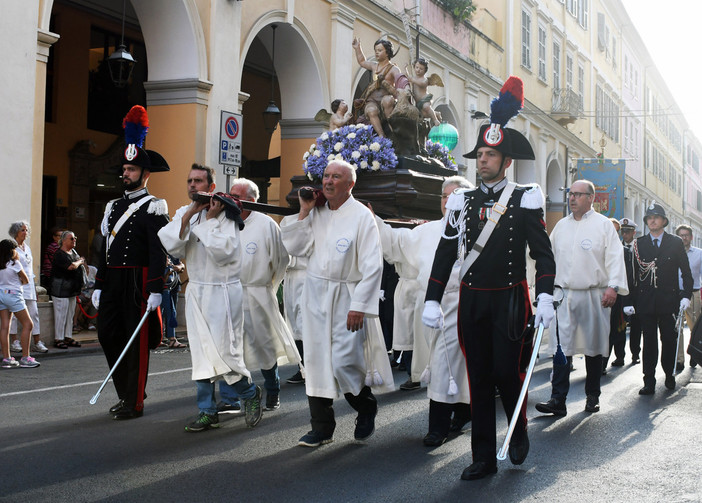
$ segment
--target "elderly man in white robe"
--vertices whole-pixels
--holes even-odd
[[[279,309],[276,293],[285,273],[289,260],[289,255],[283,244],[278,224],[270,217],[262,213],[243,210],[241,215],[246,227],[240,232],[241,248],[241,280],[243,288],[244,338],[244,359],[248,369],[260,368],[263,375],[266,392],[265,410],[271,411],[280,408],[280,383],[278,365],[289,363],[298,363],[300,359],[293,337]],[[250,180],[243,178],[235,179],[229,194],[241,200],[256,202],[260,196],[258,186]]]
[[[614,305],[618,294],[628,295],[628,286],[622,246],[615,229],[607,217],[595,211],[592,207],[595,195],[595,186],[589,180],[579,180],[572,183],[568,197],[571,214],[557,223],[550,236],[556,263],[555,285],[562,288],[564,298],[557,309],[557,323],[549,339],[549,348],[554,355],[552,379],[552,393],[549,401],[536,404],[536,409],[540,412],[563,416],[567,414],[566,402],[569,385],[570,364],[574,354],[585,354],[586,372],[585,388],[586,396],[585,411],[592,413],[600,411],[599,399],[603,357],[609,354],[610,308]],[[557,344],[559,339],[566,357],[565,361],[557,354]]]
[[[305,351],[306,389],[310,408],[312,429],[298,441],[300,446],[315,447],[331,442],[336,424],[334,417],[333,401],[341,391],[349,404],[358,412],[354,434],[355,441],[364,441],[374,433],[377,401],[370,388],[373,383],[394,390],[389,362],[380,334],[367,328],[374,317],[377,325],[382,267],[382,260],[378,230],[371,212],[350,194],[357,178],[353,167],[346,162],[333,160],[325,169],[322,185],[326,204],[316,207],[316,198],[300,199],[300,211],[297,221],[282,224],[283,242],[291,255],[309,257],[306,280],[303,290],[303,336]],[[367,374],[383,379],[368,379]]]
[[[443,445],[451,431],[459,432],[471,418],[469,385],[465,359],[460,346],[457,328],[460,263],[455,263],[441,302],[444,319],[443,329],[433,329],[423,324],[421,318],[424,307],[424,299],[436,249],[446,225],[444,219],[429,222],[410,229],[402,228],[394,229],[376,216],[385,260],[395,264],[402,264],[417,271],[420,288],[414,299],[414,309],[410,319],[418,339],[422,338],[422,346],[428,348],[426,356],[415,343],[413,363],[423,362],[419,371],[424,379],[428,381],[427,394],[430,400],[429,417],[429,430],[422,441],[426,446],[433,447]],[[473,187],[468,180],[460,176],[446,178],[442,184],[441,211],[445,216],[447,199],[456,189]]]
[[[240,396],[244,401],[246,424],[250,427],[256,426],[262,417],[261,389],[252,382],[250,373],[244,362],[242,291],[240,276],[241,263],[239,223],[228,217],[221,202],[213,198],[208,202],[197,202],[198,192],[212,192],[215,187],[213,169],[194,163],[188,177],[188,195],[194,201],[178,209],[172,221],[157,233],[165,249],[173,256],[185,260],[189,279],[185,295],[185,313],[192,364],[192,377],[197,387],[197,401],[200,412],[198,419],[185,427],[187,432],[197,432],[219,427],[218,410],[215,398],[215,382],[221,379],[220,392],[223,399],[236,400]]]

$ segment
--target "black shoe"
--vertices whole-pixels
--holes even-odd
[[[474,480],[481,479],[489,475],[493,474],[497,472],[496,464],[488,465],[488,462],[479,461],[478,462],[474,462],[468,467],[464,470],[461,476],[461,480]]]
[[[467,424],[471,421],[471,417],[465,418],[459,418],[455,417],[451,420],[451,424],[449,430],[451,432],[460,432],[465,426]]]
[[[537,403],[535,406],[536,410],[543,413],[548,413],[553,414],[559,416],[567,416],[567,409],[565,403],[561,403],[552,398],[550,401]]]
[[[448,437],[436,432],[429,432],[423,439],[424,445],[430,447],[435,447],[443,445],[446,441]]]
[[[305,435],[299,439],[298,444],[299,446],[312,447],[317,447],[321,445],[331,443],[333,439],[331,434],[325,435],[315,430],[311,430]]]
[[[412,381],[410,376],[406,382],[400,385],[400,389],[403,390],[416,390],[421,388],[421,383],[419,382]]]
[[[276,410],[280,407],[280,403],[279,394],[267,393],[265,410],[270,411]]]
[[[510,461],[515,465],[521,465],[525,460],[528,454],[530,445],[527,433],[525,430],[520,440],[516,440],[513,438],[510,442],[509,449],[509,453]]]
[[[593,395],[588,395],[586,399],[585,412],[595,413],[600,411],[599,398]]]
[[[655,387],[651,385],[644,385],[639,391],[639,395],[653,395],[655,391]]]
[[[697,361],[691,357],[690,360],[689,364],[691,368],[695,368],[697,365]]]
[[[638,355],[632,355],[632,360],[631,364],[634,365],[640,363],[640,359]]]
[[[262,415],[261,399],[262,395],[260,387],[256,385],[255,389],[255,393],[254,397],[244,400],[245,420],[248,427],[253,428],[260,422]]]
[[[305,383],[305,379],[302,375],[300,370],[298,370],[295,374],[286,380],[287,383],[294,384],[303,384]]]
[[[221,401],[216,404],[218,414],[235,414],[239,415],[243,413],[240,402],[238,401],[233,404],[228,403],[223,401]]]
[[[143,410],[138,410],[131,408],[125,407],[115,412],[113,416],[113,420],[125,420],[142,417],[143,415]]]
[[[109,414],[113,414],[120,410],[124,407],[124,400],[119,400],[119,402],[112,406],[109,410]]]
[[[364,441],[373,435],[375,428],[375,418],[377,413],[377,409],[375,412],[362,414],[359,413],[356,419],[356,425],[354,433],[354,437],[356,441]]]
[[[624,358],[616,358],[611,364],[611,366],[616,367],[620,367],[624,366]]]
[[[667,375],[665,381],[665,387],[670,390],[674,390],[676,385],[675,377],[671,374],[672,375]]]

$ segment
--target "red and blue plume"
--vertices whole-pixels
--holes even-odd
[[[134,144],[142,149],[149,126],[147,113],[144,107],[139,105],[134,105],[123,119],[123,126],[125,133],[125,142],[127,145]]]
[[[517,115],[523,106],[524,97],[523,90],[523,81],[518,77],[514,76],[510,76],[504,84],[500,92],[499,97],[492,100],[490,122],[504,127],[508,121]]]

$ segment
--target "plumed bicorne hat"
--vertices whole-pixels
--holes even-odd
[[[492,100],[491,107],[490,124],[481,126],[476,145],[472,151],[464,155],[465,158],[476,159],[479,147],[490,147],[515,160],[521,159],[534,160],[535,154],[527,138],[515,129],[505,127],[509,120],[517,115],[523,106],[523,82],[519,77],[510,76],[504,84],[498,97]]]
[[[134,105],[123,119],[123,126],[125,133],[125,141],[126,147],[122,156],[122,164],[130,164],[138,166],[151,172],[160,172],[171,171],[165,159],[156,151],[143,149],[143,147],[149,125],[147,112],[141,105]]]
[[[666,215],[664,208],[659,204],[654,201],[653,200],[647,209],[644,218],[644,223],[648,224],[647,223],[649,217],[657,215],[663,217],[665,220],[664,227],[668,225],[669,221]]]

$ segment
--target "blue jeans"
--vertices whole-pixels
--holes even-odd
[[[240,397],[245,399],[252,398],[256,393],[256,388],[255,384],[247,379],[242,379],[232,385],[228,384],[225,380],[220,380],[220,394],[225,402],[230,403],[234,403]],[[196,380],[197,398],[198,409],[202,412],[211,415],[217,414],[215,394],[215,384],[208,379]],[[234,397],[232,401],[231,397]]]
[[[280,392],[280,382],[277,362],[272,368],[267,370],[261,369],[261,372],[264,378],[264,387],[267,394],[274,395],[278,395]]]
[[[176,305],[178,293],[178,289],[172,291],[169,289],[164,289],[162,293],[162,302],[161,304],[163,323],[165,327],[165,336],[167,339],[171,339],[175,338],[175,327],[178,325],[176,319]]]

